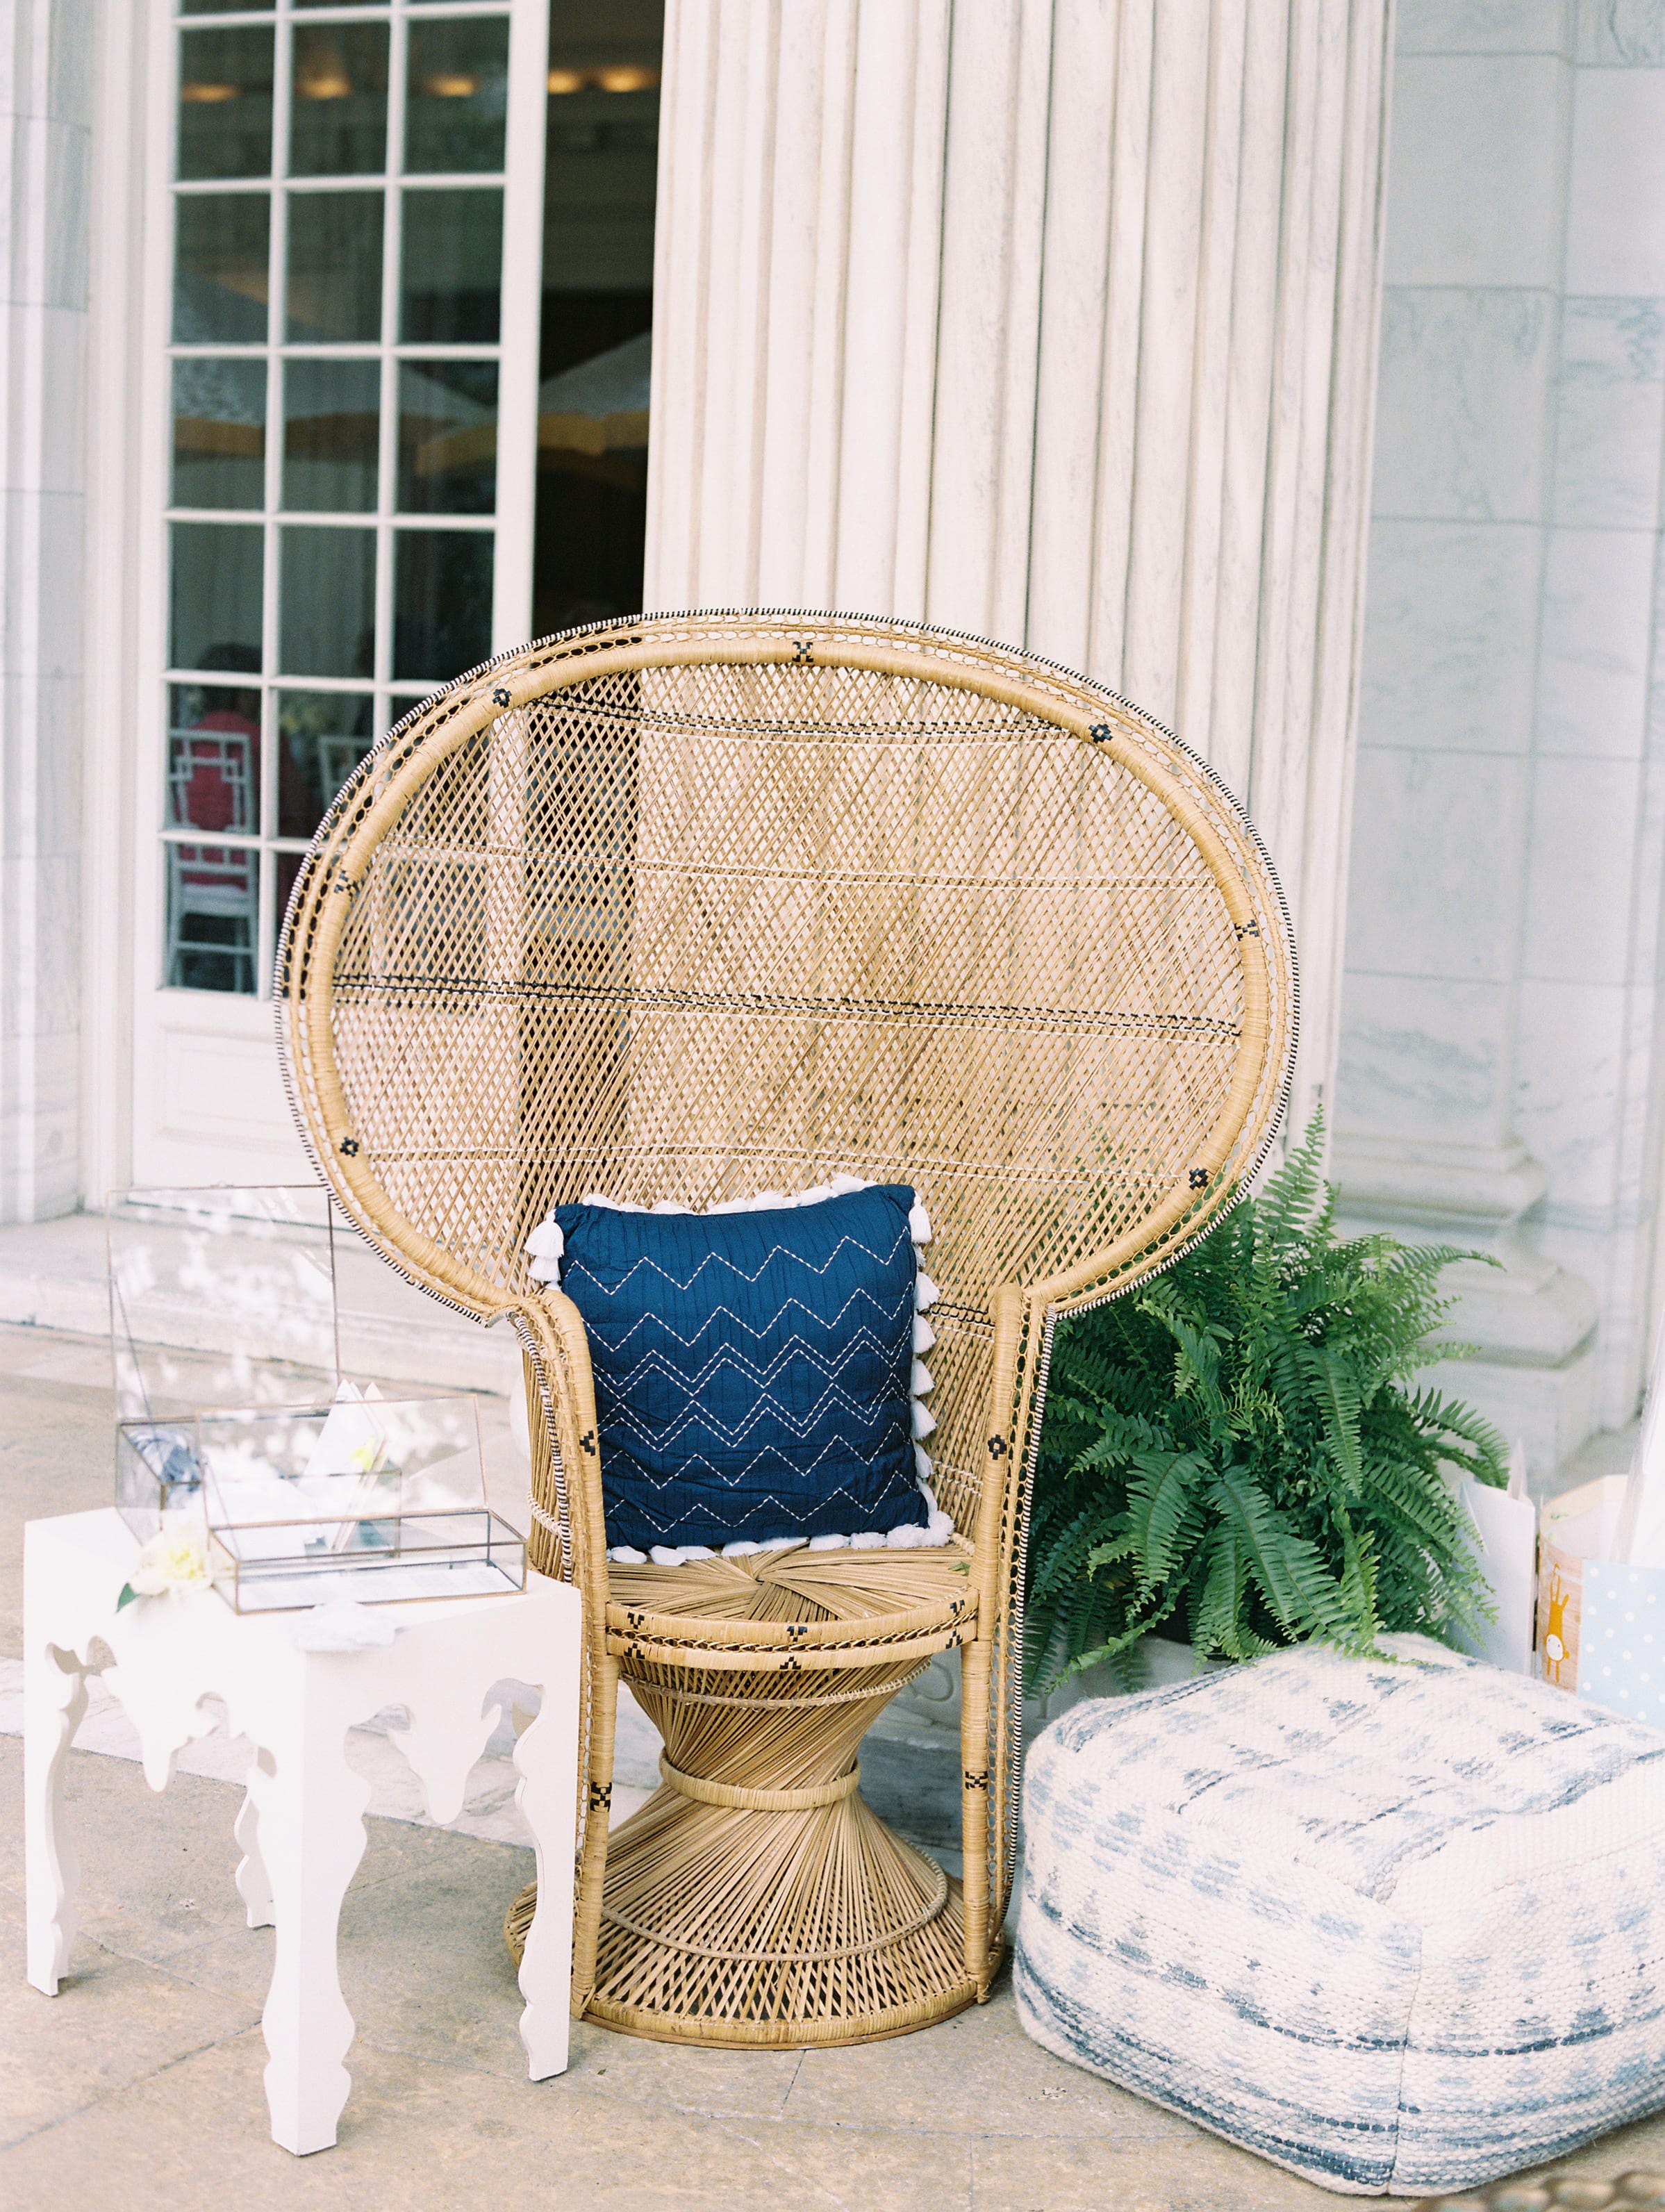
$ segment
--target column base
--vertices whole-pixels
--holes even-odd
[[[1520,1231],[1521,1217],[1544,1194],[1545,1172],[1516,1139],[1494,1146],[1458,1146],[1341,1133],[1334,1148],[1330,1174],[1340,1188],[1340,1224],[1348,1234],[1384,1230],[1410,1243],[1445,1243],[1478,1252],[1482,1260],[1454,1263],[1443,1280],[1456,1301],[1443,1333],[1450,1340],[1475,1346],[1474,1358],[1434,1365],[1425,1379],[1472,1404],[1513,1441],[1522,1439],[1534,1475],[1546,1476],[1579,1448],[1599,1423],[1599,1376],[1595,1341],[1598,1304],[1589,1285],[1528,1245]]]

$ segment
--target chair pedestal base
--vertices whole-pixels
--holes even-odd
[[[586,2014],[627,2033],[692,2044],[759,2047],[836,2045],[884,2039],[947,2018],[976,2000],[976,1984],[966,1972],[961,1888],[930,1858],[895,1834],[860,1796],[856,1749],[909,1667],[854,1695],[834,1677],[773,1677],[773,1712],[732,1692],[669,1680],[664,1668],[644,1679],[626,1662],[633,1691],[665,1735],[664,1786],[609,1838],[594,1986]],[[512,1948],[532,1892],[511,1907],[507,1929]]]

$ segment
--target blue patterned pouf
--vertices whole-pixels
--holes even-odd
[[[1079,1704],[1048,1728],[1030,1754],[1024,1802],[1026,1850],[1014,1980],[1020,2020],[1037,2043],[1335,2191],[1419,2195],[1463,2188],[1551,2159],[1665,2104],[1665,1735],[1413,1637],[1385,1639],[1397,1662],[1350,1659],[1314,1646],[1138,1696]]]

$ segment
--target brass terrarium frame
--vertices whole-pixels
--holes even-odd
[[[589,628],[506,655],[423,703],[362,763],[319,833],[295,887],[279,963],[283,1048],[301,1130],[340,1204],[404,1274],[482,1322],[506,1316],[523,1345],[533,1438],[532,1563],[582,1589],[587,1652],[574,2009],[641,2034],[751,2045],[860,2041],[922,2026],[987,1995],[1000,1953],[1017,1835],[1024,1538],[1053,1323],[1164,1267],[1219,1216],[1263,1158],[1283,1107],[1297,1025],[1292,948],[1283,898],[1255,832],[1216,779],[1173,738],[1103,689],[1032,658],[937,629],[823,614],[690,613]],[[934,1482],[957,1533],[945,1550],[785,1551],[665,1568],[608,1564],[588,1345],[576,1307],[529,1278],[523,1243],[551,1204],[587,1193],[693,1204],[808,1185],[836,1170],[917,1185],[933,1219]],[[963,1650],[963,1885],[891,1833],[858,1793],[860,1739],[895,1692],[948,1647]],[[620,1674],[665,1735],[664,1787],[610,1838],[607,1819]]]

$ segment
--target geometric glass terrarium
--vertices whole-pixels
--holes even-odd
[[[337,1295],[337,1222],[328,1194],[313,1186],[146,1188],[112,1194],[106,1212],[113,1380],[117,1413],[116,1490],[118,1508],[141,1542],[157,1533],[162,1515],[197,1504],[197,1415],[204,1409],[262,1405],[313,1406],[332,1400],[341,1379]]]
[[[183,1515],[206,1534],[216,1577],[228,1601],[242,1611],[303,1607],[340,1595],[362,1601],[493,1593],[525,1588],[525,1538],[488,1504],[477,1395],[434,1378],[418,1334],[428,1304],[369,1251],[317,1185],[143,1188],[113,1194],[106,1204],[118,1510],[141,1543]],[[346,1314],[338,1291],[344,1279],[352,1303]]]
[[[195,1447],[212,1574],[222,1595],[240,1613],[291,1609],[343,1597],[363,1603],[503,1594],[525,1588],[525,1539],[488,1508],[477,1408],[471,1396],[398,1399],[355,1397],[311,1408],[263,1407],[204,1411],[197,1419]]]

